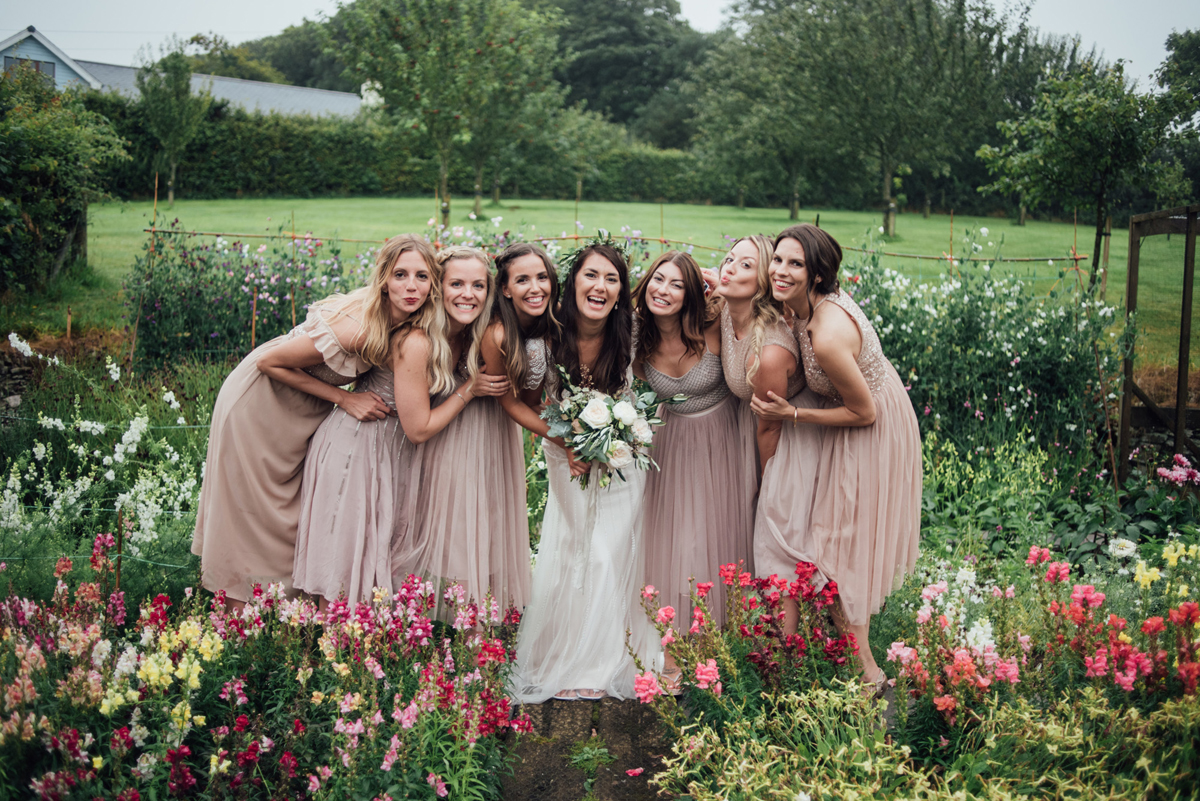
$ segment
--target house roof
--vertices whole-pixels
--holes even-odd
[[[327,115],[349,117],[357,114],[363,102],[357,94],[194,73],[190,76],[193,91],[208,90],[215,99],[224,100],[251,111],[274,112],[289,115],[308,114],[314,116]],[[128,97],[138,97],[135,79],[137,68],[89,61],[80,61],[85,68],[98,78],[104,89],[116,91]]]
[[[28,38],[33,38],[48,50],[66,66],[70,68],[94,89],[101,89],[101,82],[77,61],[73,60],[31,25],[24,29],[0,42],[0,52]]]

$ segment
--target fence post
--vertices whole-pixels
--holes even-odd
[[[1188,376],[1190,364],[1190,348],[1195,260],[1195,243],[1197,220],[1197,212],[1191,211],[1186,218],[1183,287],[1177,381],[1174,453],[1182,453],[1186,436],[1186,415],[1188,403]]]
[[[1104,301],[1106,297],[1110,245],[1112,228],[1112,217],[1110,214],[1106,220],[1101,261],[1103,273],[1102,272],[1101,283],[1100,300]]]

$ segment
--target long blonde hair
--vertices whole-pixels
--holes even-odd
[[[336,293],[313,304],[312,307],[329,306],[335,320],[343,316],[356,317],[365,336],[356,353],[365,362],[373,367],[382,367],[388,364],[393,329],[384,290],[396,261],[404,252],[415,251],[423,258],[430,272],[432,285],[429,297],[415,316],[425,313],[431,305],[441,305],[430,301],[440,298],[440,271],[432,246],[422,238],[411,234],[401,234],[388,240],[376,255],[374,271],[368,284],[346,294]]]
[[[748,241],[755,245],[758,255],[756,268],[757,278],[757,289],[751,300],[752,333],[750,350],[754,357],[754,364],[747,369],[747,382],[751,382],[758,371],[761,363],[761,355],[765,343],[767,327],[776,323],[782,319],[782,304],[774,299],[770,285],[769,268],[774,252],[773,242],[767,237],[759,234],[739,238],[732,246],[735,246],[742,241]]]
[[[487,285],[486,297],[479,315],[466,332],[468,338],[464,350],[468,380],[473,380],[480,371],[481,344],[491,319],[491,310],[494,300],[496,283],[494,277],[492,259],[485,251],[467,246],[450,246],[440,251],[436,257],[439,270],[437,311],[435,321],[437,336],[430,329],[425,329],[430,342],[430,351],[428,371],[431,394],[437,394],[455,389],[455,365],[450,362],[452,353],[449,340],[449,320],[444,307],[444,291],[442,287],[447,263],[456,259],[477,260],[484,265]]]

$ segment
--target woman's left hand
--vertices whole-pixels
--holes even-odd
[[[771,421],[780,420],[793,421],[795,417],[795,407],[786,400],[781,398],[772,391],[767,391],[768,400],[763,400],[756,396],[751,399],[751,409],[760,419]]]

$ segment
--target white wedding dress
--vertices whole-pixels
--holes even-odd
[[[549,483],[548,497],[532,581],[531,599],[518,630],[516,664],[510,680],[513,697],[520,703],[541,703],[563,690],[603,690],[617,699],[634,698],[635,664],[626,647],[626,635],[645,668],[661,671],[661,646],[657,633],[640,604],[644,570],[645,550],[642,538],[642,516],[646,473],[635,469],[624,470],[626,482],[615,476],[608,488],[600,488],[598,472],[594,466],[587,491],[571,480],[566,452],[548,443],[545,450]]]

